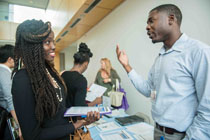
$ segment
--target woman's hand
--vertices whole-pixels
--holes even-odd
[[[75,128],[76,129],[77,129],[85,125],[88,125],[94,122],[99,120],[100,118],[100,113],[95,111],[93,113],[92,111],[87,113],[87,117],[86,118],[81,120],[77,120],[77,121],[78,122],[74,123],[73,124]]]
[[[85,119],[86,122],[83,124],[88,125],[94,122],[99,120],[100,118],[100,113],[95,111],[93,113],[92,111],[87,113],[87,117]]]
[[[109,78],[107,78],[102,81],[105,83],[111,82],[111,79]]]
[[[102,97],[97,97],[95,100],[96,105],[97,104],[101,104],[102,102]]]

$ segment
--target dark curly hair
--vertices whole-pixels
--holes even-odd
[[[63,82],[57,72],[51,64],[45,60],[45,57],[43,45],[43,41],[48,37],[51,32],[51,26],[50,22],[43,23],[45,22],[42,22],[44,21],[32,19],[34,20],[27,20],[20,24],[17,28],[16,34],[16,38],[14,54],[15,68],[14,66],[13,74],[18,71],[19,67],[23,62],[25,69],[26,69],[29,76],[32,87],[33,93],[34,91],[35,99],[36,103],[35,110],[36,117],[39,123],[42,124],[44,117],[52,117],[57,113],[59,106],[59,102],[56,96],[56,92],[54,87],[50,81],[47,74],[46,69],[57,79],[59,83],[63,84]]]
[[[73,57],[74,57],[74,64],[83,64],[85,62],[89,62],[89,59],[94,55],[92,53],[88,47],[85,43],[80,43],[79,47],[79,51],[76,53],[75,53]]]

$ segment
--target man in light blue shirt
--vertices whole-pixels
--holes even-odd
[[[149,73],[148,80],[145,80],[132,69],[128,62],[128,58],[124,51],[120,51],[118,45],[116,50],[118,59],[127,72],[130,79],[138,91],[147,97],[152,97],[152,114],[153,118],[156,123],[156,127],[154,131],[154,140],[160,140],[161,136],[168,140],[179,140],[184,138],[186,140],[210,140],[210,47],[203,43],[190,38],[185,34],[180,31],[182,16],[180,9],[176,6],[171,4],[164,4],[166,5],[161,5],[155,8],[150,11],[146,27],[148,36],[151,38],[153,43],[163,42],[163,46],[160,51]]]
[[[1,47],[0,48],[0,107],[1,107],[5,109],[10,113],[15,120],[17,124],[18,123],[16,115],[13,104],[12,96],[11,91],[12,80],[11,79],[11,68],[15,67],[14,66],[14,58],[13,60],[14,52],[14,46],[10,45],[5,45]],[[8,126],[7,124],[5,130],[3,138],[3,140],[10,140],[13,138],[11,138]]]

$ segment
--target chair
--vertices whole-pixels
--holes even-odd
[[[138,113],[134,114],[144,119],[144,122],[148,123],[149,124],[150,124],[150,120],[149,116],[148,116],[145,114],[141,112],[136,112]]]

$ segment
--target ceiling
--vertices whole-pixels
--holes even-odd
[[[18,5],[27,6],[36,8],[47,9],[47,8],[49,1],[50,0],[0,0],[1,2],[5,2]]]
[[[63,29],[56,37],[55,42],[56,40],[56,51],[58,52],[69,46],[74,42],[80,38],[98,23],[106,16],[111,12],[118,6],[123,2],[126,0],[86,0],[82,6],[80,8],[70,20]]]

